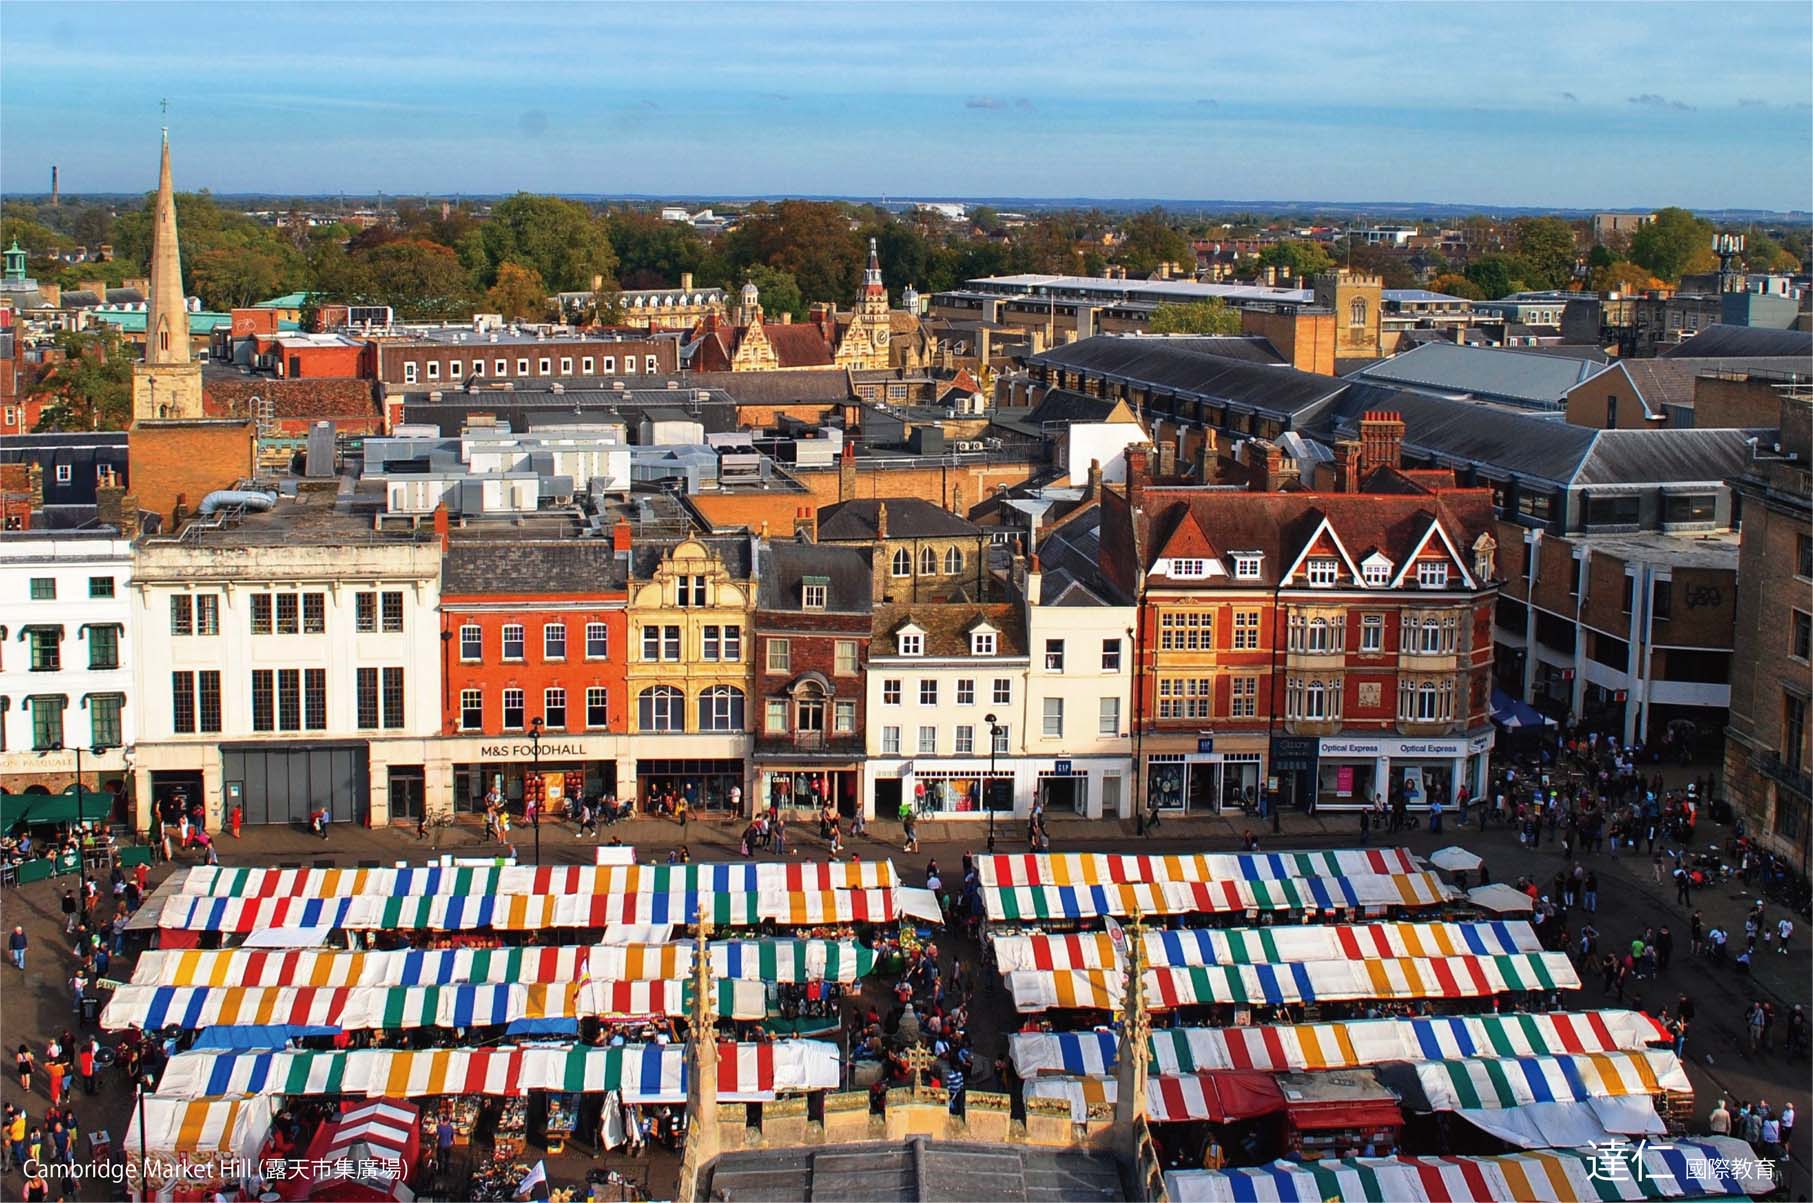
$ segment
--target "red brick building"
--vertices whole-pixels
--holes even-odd
[[[553,537],[514,530],[473,530],[448,538],[442,580],[443,736],[435,750],[450,766],[456,812],[483,812],[486,794],[497,788],[517,808],[526,797],[545,797],[558,813],[556,802],[582,791],[592,797],[633,788],[633,761],[619,774],[618,761],[630,759],[626,717],[628,523],[620,523],[611,539],[586,538],[569,531]]]
[[[1450,472],[1403,470],[1398,462],[1404,424],[1394,414],[1373,414],[1362,425],[1362,440],[1337,444],[1337,458],[1309,490],[1283,468],[1279,448],[1258,439],[1244,442],[1240,459],[1222,459],[1212,443],[1184,475],[1156,478],[1149,448],[1130,448],[1126,489],[1103,494],[1103,571],[1140,602],[1133,703],[1137,778],[1162,808],[1208,811],[1252,803],[1273,790],[1284,806],[1358,807],[1383,794],[1420,805],[1466,786],[1479,793],[1493,733],[1489,723],[1492,611],[1497,591],[1491,492],[1456,486]]]
[[[870,549],[813,544],[813,516],[809,508],[797,517],[795,538],[762,542],[759,552],[754,664],[756,805],[814,811],[829,799],[848,817],[860,808],[866,659],[872,612]]]

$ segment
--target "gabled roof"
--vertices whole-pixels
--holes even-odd
[[[830,366],[833,362],[833,351],[818,328],[810,323],[763,323],[763,333],[774,350],[780,368],[794,368],[816,366]]]
[[[979,619],[986,620],[997,634],[995,657],[1026,656],[1026,636],[1021,605],[1010,602],[952,602],[948,603],[879,605],[875,607],[872,631],[891,636],[911,624],[925,633],[925,656],[929,658],[972,657],[969,633]],[[874,654],[888,656],[898,655],[892,644],[875,649]]]
[[[1495,348],[1466,346],[1444,341],[1430,341],[1359,371],[1354,377],[1450,395],[1474,396],[1548,408],[1560,407],[1570,389],[1607,369],[1606,365],[1570,357],[1544,355],[1537,351],[1513,352]]]
[[[1047,392],[1040,402],[1027,416],[1025,421],[1035,426],[1050,423],[1086,422],[1091,423],[1105,422],[1119,409],[1124,409],[1124,403],[1117,400],[1097,397],[1067,389],[1052,389]]]
[[[823,508],[819,514],[818,538],[826,542],[868,542],[880,538],[878,527],[881,506],[887,506],[888,539],[907,539],[949,537],[973,537],[982,533],[980,528],[932,503],[917,498],[898,497],[854,500]]]
[[[1795,356],[1805,360],[1813,355],[1813,332],[1749,326],[1713,325],[1662,353],[1661,358],[1705,358],[1759,356]]]
[[[742,536],[722,537],[688,536],[703,545],[716,557],[732,580],[747,580],[751,575],[750,539]],[[632,562],[634,579],[651,580],[660,567],[664,558],[682,540],[674,539],[658,542],[639,542],[633,545]]]
[[[1661,418],[1663,405],[1691,405],[1694,400],[1696,378],[1704,374],[1762,372],[1813,377],[1813,359],[1791,356],[1681,357],[1620,360],[1617,366],[1632,382],[1649,416]]]
[[[1172,532],[1158,553],[1157,558],[1163,560],[1184,558],[1217,559],[1218,554],[1202,527],[1193,515],[1186,513],[1183,519]]]
[[[795,540],[782,539],[763,543],[759,556],[758,610],[814,613],[804,609],[802,586],[809,580],[827,586],[826,612],[868,614],[872,609],[872,582],[870,552],[865,548],[823,545]]]

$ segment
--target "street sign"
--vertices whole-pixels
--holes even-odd
[[[1210,736],[1198,736],[1197,749],[1199,754],[1211,754],[1214,750],[1214,737]]]
[[[1059,776],[1069,776],[1073,774],[1072,761],[1067,759],[1060,759],[1055,761],[1054,768],[1055,774]]]

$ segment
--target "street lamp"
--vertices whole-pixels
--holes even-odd
[[[85,791],[82,768],[83,747],[79,743],[71,749],[59,741],[51,745],[50,751],[60,752],[73,749],[75,760],[75,780],[78,804],[77,821],[77,829],[80,830],[85,820]],[[104,754],[111,749],[103,743],[96,743],[91,750],[97,756]]]
[[[988,782],[985,787],[983,800],[988,816],[987,850],[990,854],[994,853],[996,845],[995,826],[995,808],[992,798],[995,781],[996,758],[999,750],[999,734],[1001,730],[997,723],[995,715],[991,713],[984,717],[990,731],[990,766]]]
[[[530,733],[534,779],[539,785],[541,779],[539,767],[540,743],[544,720],[538,716],[531,720]],[[539,835],[539,826],[542,807],[538,793],[532,821],[534,836],[536,867],[541,867],[541,853]]]

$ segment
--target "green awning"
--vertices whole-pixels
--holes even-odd
[[[61,794],[24,793],[20,794],[0,794],[0,824],[9,829],[19,823],[40,824],[72,823],[82,819],[103,821],[112,819],[115,798],[111,794],[89,790],[78,795],[73,787]]]

